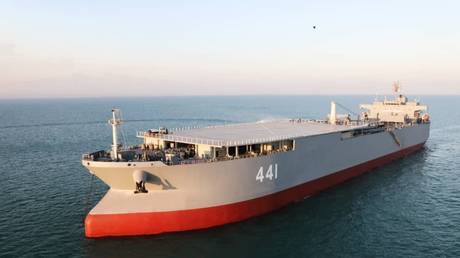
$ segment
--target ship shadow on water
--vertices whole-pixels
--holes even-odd
[[[380,237],[369,231],[369,227],[381,227],[383,232],[400,220],[401,215],[392,204],[395,198],[402,198],[396,194],[401,187],[417,187],[424,175],[422,169],[432,151],[432,146],[428,145],[421,150],[338,185],[320,192],[313,196],[286,206],[276,211],[240,222],[207,229],[163,234],[151,236],[85,239],[85,249],[88,257],[243,257],[258,256],[262,251],[266,256],[277,257],[284,255],[293,256],[292,250],[296,250],[295,255],[306,257],[312,256],[319,257],[337,256],[337,244],[348,248],[347,253],[359,256],[369,256],[382,255],[374,250],[382,243]],[[349,232],[361,232],[351,237]],[[325,252],[317,254],[318,247]],[[362,239],[356,239],[356,235],[360,235]]]

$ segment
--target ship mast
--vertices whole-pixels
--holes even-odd
[[[113,137],[111,156],[112,160],[118,160],[118,141],[117,130],[117,126],[121,124],[121,121],[118,117],[117,119],[117,114],[119,114],[119,109],[114,108],[113,110],[112,108],[112,119],[108,120],[109,124],[111,124],[112,128],[112,139]]]
[[[399,80],[397,82],[396,80],[393,84],[393,92],[394,90],[395,95],[399,95],[401,91],[401,86]]]

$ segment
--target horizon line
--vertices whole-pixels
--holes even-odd
[[[166,95],[136,96],[55,96],[33,97],[0,97],[0,101],[7,100],[55,100],[70,99],[74,100],[79,99],[113,99],[146,98],[176,98],[199,97],[278,97],[289,97],[312,96],[371,96],[390,96],[395,95],[394,93],[388,94],[350,94],[345,94],[222,94],[200,95]],[[428,96],[451,97],[460,97],[460,93],[456,94],[425,94],[409,94],[405,96]]]

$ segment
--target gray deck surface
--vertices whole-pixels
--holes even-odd
[[[307,121],[298,122],[287,119],[285,120],[278,120],[249,123],[235,124],[200,128],[174,131],[167,135],[163,135],[161,138],[173,141],[190,143],[195,144],[206,144],[220,146],[230,146],[252,144],[301,137],[351,130],[352,129],[365,127],[365,125],[354,126],[350,125],[336,125]]]

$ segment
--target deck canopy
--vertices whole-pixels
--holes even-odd
[[[186,130],[176,129],[167,134],[155,134],[155,136],[151,136],[146,132],[139,132],[137,137],[153,137],[169,141],[193,144],[202,144],[221,147],[228,146],[237,146],[262,143],[277,141],[288,139],[346,131],[355,129],[367,127],[367,125],[332,125],[325,122],[321,122],[308,120],[293,120],[286,119],[284,120],[276,120],[251,123],[245,123],[190,129]]]

